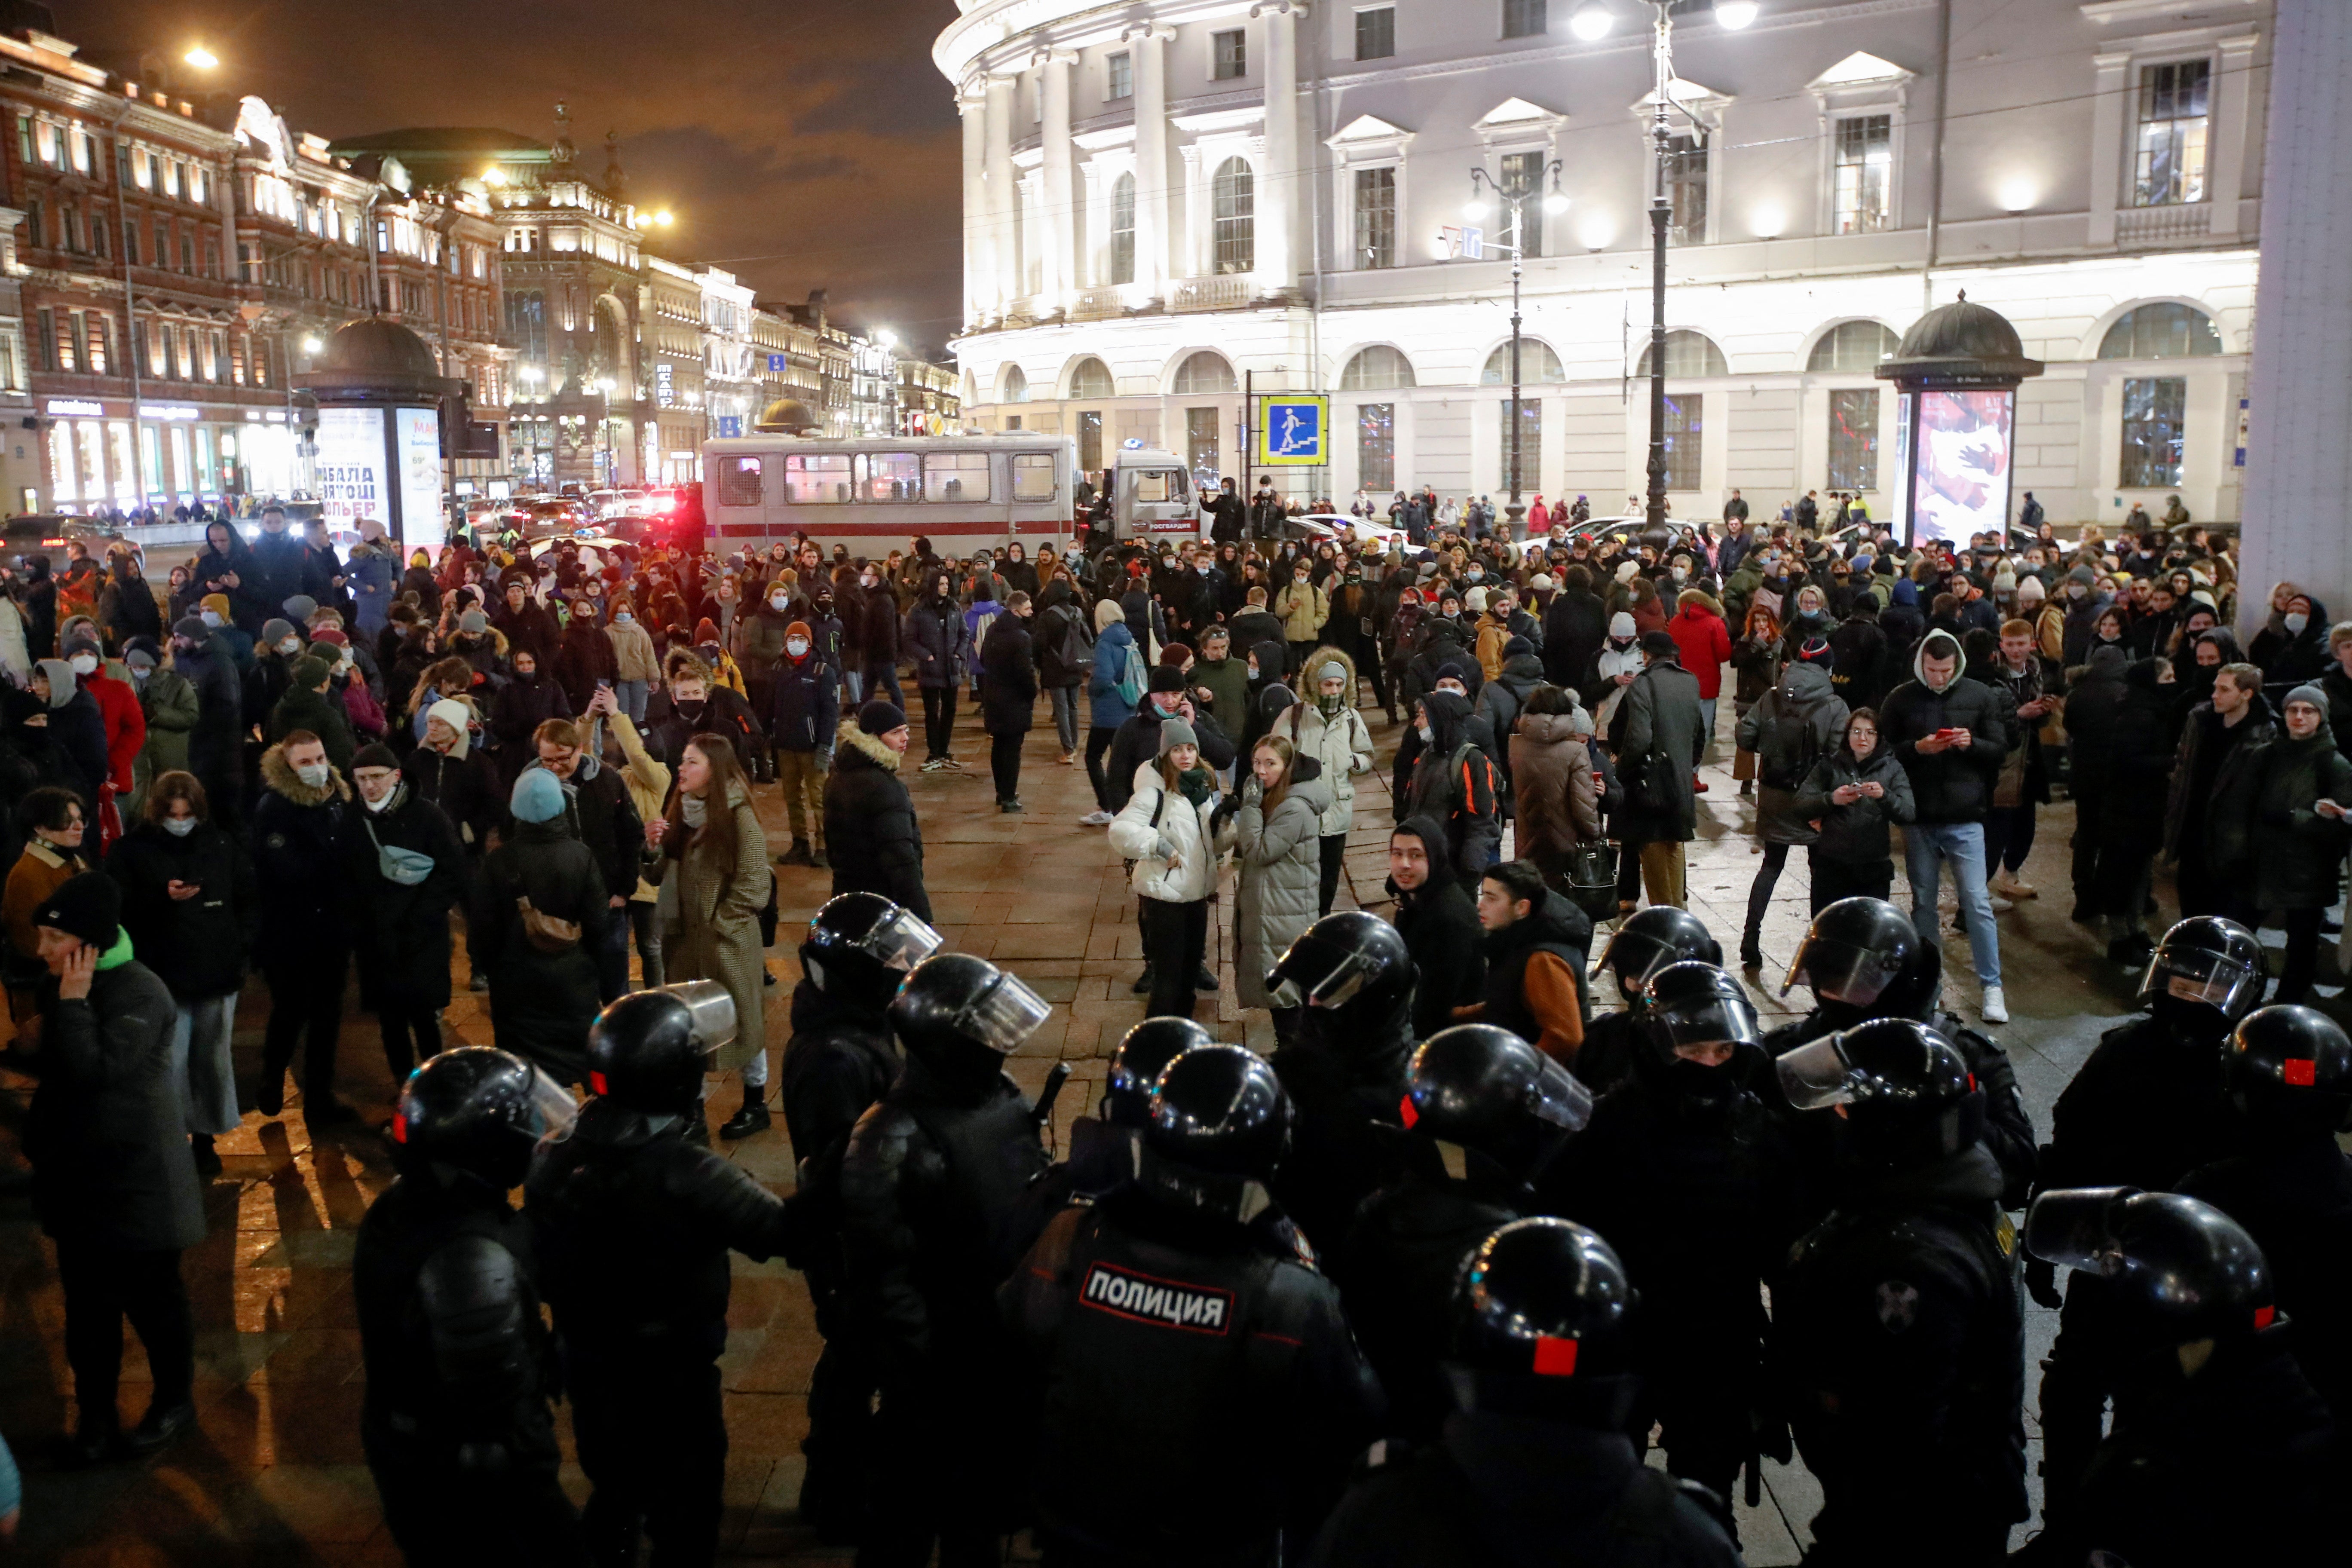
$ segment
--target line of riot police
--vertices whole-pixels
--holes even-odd
[[[656,992],[622,998],[597,1022],[593,1097],[580,1113],[499,1052],[454,1051],[420,1068],[402,1100],[402,1178],[371,1212],[357,1262],[369,1360],[369,1452],[395,1534],[413,1561],[635,1562],[640,1530],[662,1563],[710,1561],[725,1446],[715,1361],[724,1343],[727,1250],[783,1258],[804,1273],[825,1343],[811,1383],[803,1521],[873,1566],[989,1563],[1026,1526],[1050,1565],[1738,1563],[1731,1491],[1800,1455],[1822,1490],[1809,1563],[1992,1563],[2027,1513],[2023,1292],[2056,1301],[2043,1269],[2073,1271],[2064,1322],[2043,1382],[2046,1517],[2023,1554],[2038,1563],[2294,1561],[2324,1522],[2352,1230],[2352,1168],[2333,1139],[2352,1102],[2352,1040],[2316,1012],[2260,1005],[2260,954],[2227,921],[2186,921],[2160,944],[2142,988],[2148,1012],[2111,1032],[2059,1106],[2052,1143],[2038,1149],[2006,1056],[1938,1007],[1938,955],[1891,905],[1854,898],[1822,910],[1790,970],[1816,1008],[1770,1035],[1703,924],[1671,908],[1629,917],[1602,957],[1627,1007],[1591,1022],[1572,1072],[1506,1029],[1474,1023],[1412,1038],[1413,963],[1393,928],[1360,911],[1318,921],[1266,978],[1299,1026],[1269,1060],[1175,1018],[1131,1030],[1059,1163],[1046,1150],[1056,1077],[1033,1103],[1003,1068],[1051,1010],[1029,986],[874,894],[831,901],[810,925],[781,1080],[800,1181],[782,1202],[701,1143],[701,1056],[732,1030],[708,998]],[[556,1489],[549,1400],[561,1392],[538,1299],[550,1303],[593,1501],[578,1522]]]

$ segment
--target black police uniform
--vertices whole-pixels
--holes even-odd
[[[1372,1435],[1381,1405],[1379,1384],[1355,1347],[1335,1289],[1266,1231],[1226,1219],[1177,1212],[1130,1184],[1090,1206],[1067,1207],[1055,1216],[1001,1295],[1008,1321],[1040,1370],[1043,1412],[1035,1473],[1041,1541],[1046,1563],[1258,1564],[1274,1561],[1278,1540],[1305,1538],[1339,1490],[1349,1458]],[[1147,1481],[1162,1504],[1139,1509],[1136,1493],[1106,1480],[1104,1464]]]
[[[915,1481],[878,1508],[859,1560],[871,1564],[921,1564],[938,1539],[943,1565],[993,1562],[1013,1493],[997,1422],[1013,1400],[993,1293],[1027,1239],[1006,1234],[1031,1184],[1048,1165],[1029,1104],[1000,1071],[989,1082],[953,1081],[911,1053],[888,1093],[859,1120],[844,1157],[841,1185],[851,1310],[871,1342],[879,1386],[877,1465]]]
[[[549,1402],[558,1379],[532,1275],[532,1250],[525,1220],[488,1187],[437,1186],[430,1176],[403,1175],[371,1205],[355,1243],[353,1279],[367,1385],[361,1436],[389,1529],[409,1562],[416,1565],[570,1564],[583,1557],[579,1520],[556,1479],[560,1458]]]
[[[1409,987],[1404,994],[1373,1007],[1359,1002],[1336,1009],[1305,1008],[1294,1041],[1277,1048],[1269,1059],[1298,1114],[1293,1152],[1275,1175],[1274,1195],[1332,1268],[1344,1267],[1333,1255],[1343,1245],[1357,1209],[1370,1194],[1417,1168],[1426,1175],[1442,1172],[1442,1163],[1432,1147],[1403,1139],[1399,1111],[1412,1049]]]
[[[783,1250],[784,1205],[741,1168],[690,1137],[682,1117],[655,1117],[601,1098],[588,1101],[569,1138],[547,1146],[526,1186],[527,1208],[547,1296],[566,1346],[580,1461],[594,1489],[583,1521],[593,1546],[635,1545],[641,1518],[659,1561],[708,1562],[717,1547],[727,1441],[717,1360],[726,1345],[731,1249],[761,1261]]]

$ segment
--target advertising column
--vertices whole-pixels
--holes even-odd
[[[316,442],[317,481],[322,513],[330,533],[339,538],[356,537],[358,521],[373,518],[385,522],[388,532],[394,532],[390,513],[391,488],[383,410],[376,407],[326,407],[319,411]]]

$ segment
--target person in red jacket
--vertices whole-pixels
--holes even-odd
[[[1665,626],[1677,646],[1682,665],[1696,678],[1710,744],[1715,730],[1723,668],[1731,657],[1731,644],[1726,622],[1713,597],[1695,586],[1680,592],[1677,611]]]
[[[117,795],[127,797],[132,790],[135,762],[146,741],[146,724],[139,697],[130,683],[105,672],[100,662],[100,650],[94,637],[79,634],[68,638],[61,651],[73,670],[79,685],[90,692],[100,710],[106,731],[109,758],[109,781]]]

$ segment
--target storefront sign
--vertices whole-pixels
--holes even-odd
[[[672,365],[667,363],[657,363],[655,367],[656,396],[657,406],[667,408],[674,405],[674,374]]]
[[[188,405],[163,405],[143,404],[140,405],[141,416],[145,419],[163,421],[193,421],[202,417],[200,409]]]
[[[103,404],[96,401],[71,399],[49,399],[44,407],[48,415],[91,417],[102,417],[106,411]]]

